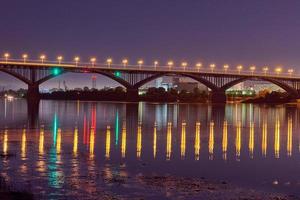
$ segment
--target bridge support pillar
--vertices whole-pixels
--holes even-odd
[[[126,96],[126,100],[129,101],[134,102],[139,101],[139,97],[138,88],[127,88]]]
[[[211,94],[211,102],[214,103],[226,103],[226,96],[225,91],[221,90],[216,90],[218,91],[212,91]]]
[[[39,90],[39,85],[37,84],[29,84],[28,87],[27,96],[27,100],[30,101],[39,101],[40,97]]]

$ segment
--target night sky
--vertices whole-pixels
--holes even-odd
[[[75,55],[79,55],[83,59],[87,60],[92,56],[96,56],[99,62],[111,56],[116,62],[125,57],[132,63],[136,63],[136,59],[143,58],[148,63],[152,63],[155,58],[164,64],[169,58],[179,62],[183,60],[193,63],[200,61],[206,64],[213,62],[220,66],[226,63],[233,65],[242,64],[246,66],[254,64],[258,66],[265,65],[275,66],[280,65],[300,70],[300,0],[250,0],[246,1],[236,0],[136,0],[84,0],[28,0],[24,1],[16,0],[1,0],[0,9],[0,21],[1,25],[0,38],[0,49],[1,53],[8,51],[12,57],[19,57],[24,52],[28,53],[32,58],[37,58],[42,52],[54,60],[58,54],[63,54],[66,60],[72,60]],[[91,85],[90,75],[76,75],[68,74],[43,84],[48,87],[56,86],[59,79],[65,79],[70,88],[74,86],[71,79],[77,78],[81,84]],[[5,75],[1,74],[0,86],[14,87],[21,82],[13,82],[7,83],[7,80],[14,80]],[[99,76],[97,83],[99,87],[108,84],[108,79]]]

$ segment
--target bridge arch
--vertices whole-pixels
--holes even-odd
[[[158,78],[165,76],[181,76],[190,78],[199,82],[200,83],[201,83],[213,91],[215,91],[219,89],[216,85],[209,81],[199,76],[187,73],[175,73],[167,72],[163,72],[151,76],[147,78],[140,81],[133,85],[134,86],[132,87],[137,89],[142,86]]]
[[[12,71],[2,68],[0,68],[0,71],[10,75],[27,84],[31,84],[32,82],[28,79],[20,74],[16,73],[17,72]]]
[[[273,78],[267,77],[243,77],[230,82],[224,85],[220,88],[223,91],[225,91],[230,88],[239,83],[249,80],[260,80],[269,82],[274,84],[278,86],[284,90],[290,95],[296,97],[298,96],[298,91],[292,87],[287,84]]]

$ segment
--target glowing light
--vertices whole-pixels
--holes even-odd
[[[121,76],[121,72],[119,71],[115,71],[114,74],[115,76],[120,78]]]
[[[280,148],[280,124],[279,119],[276,119],[275,126],[275,131],[274,135],[275,133],[274,140],[274,146],[275,158],[279,158]]]
[[[3,154],[6,155],[7,155],[8,149],[8,130],[6,129],[4,130],[3,143]]]
[[[111,65],[113,60],[111,59],[113,58],[108,58],[106,61],[109,68]]]
[[[61,152],[61,144],[62,137],[61,133],[62,135],[61,130],[62,129],[58,128],[57,133],[57,137],[56,150],[57,154],[60,154]]]
[[[45,58],[46,60],[46,55],[42,54],[40,57],[42,63],[44,63]]]
[[[253,76],[253,74],[256,68],[256,66],[250,66],[250,70]]]
[[[123,59],[122,61],[123,67],[126,67],[128,63],[128,59]]]
[[[238,72],[240,73],[243,68],[243,66],[242,65],[238,65],[237,68]]]
[[[140,122],[138,126],[137,137],[137,158],[140,158],[141,157],[142,145],[142,129],[141,124]]]
[[[225,72],[229,69],[229,65],[225,64],[223,67]]]
[[[254,122],[250,122],[250,126],[249,139],[249,148],[250,158],[253,159],[254,145]]]
[[[196,68],[199,72],[202,66],[202,63],[198,62],[200,63],[196,63]]]
[[[94,57],[92,57],[91,59],[90,57],[90,61],[93,67],[94,67],[94,66],[96,62],[96,58]]]
[[[262,154],[265,158],[267,154],[267,146],[268,140],[267,129],[268,131],[267,126],[267,124],[266,119],[263,123],[262,128]]]
[[[21,148],[21,156],[23,160],[26,156],[26,144],[27,140],[26,135],[26,129],[24,128],[22,132]]]
[[[196,122],[196,126],[195,137],[195,142],[194,147],[195,151],[194,155],[195,153],[195,160],[199,160],[200,152],[200,144],[201,146],[200,139],[200,122]]]
[[[181,65],[183,68],[185,70],[188,64],[187,62],[182,62]]]
[[[268,71],[270,69],[266,66],[264,66],[263,69],[264,75],[265,73],[265,76]]]
[[[181,147],[180,145],[181,149],[181,158],[184,159],[186,150],[186,124],[184,121],[182,124],[181,139]]]
[[[210,64],[209,66],[212,72],[213,72],[216,66],[215,64]]]
[[[4,56],[6,62],[8,62],[9,56],[10,58],[10,54],[9,53],[5,53]]]
[[[172,61],[168,61],[167,64],[169,68],[170,70],[174,64],[174,62]]]
[[[292,128],[293,129],[292,119],[289,115],[288,120],[288,124],[287,139],[287,156],[289,156],[289,158],[292,154],[292,150],[293,136],[293,132]]]
[[[153,136],[153,157],[156,158],[157,148],[157,126],[156,121],[154,125]]]
[[[166,153],[166,160],[170,160],[172,151],[172,123],[170,122],[168,122],[167,129],[167,138]]]
[[[74,56],[74,60],[77,67],[80,60],[80,57],[76,56],[75,58]]]
[[[25,63],[28,57],[28,55],[26,54],[23,54],[22,56],[24,64]]]
[[[238,121],[236,127],[236,138],[235,142],[236,152],[236,158],[239,162],[240,157],[241,145],[241,123],[242,122]]]
[[[294,70],[292,69],[288,69],[288,74],[291,76],[293,74]]]
[[[105,151],[105,155],[106,159],[109,159],[110,158],[110,154],[111,140],[110,142],[111,135],[110,126],[107,126],[106,135],[106,142]]]
[[[40,130],[39,141],[39,154],[42,155],[44,154],[44,129],[43,126]]]
[[[223,126],[223,132],[222,141],[222,145],[223,159],[226,160],[227,160],[227,155],[228,139],[228,135],[227,130],[228,132],[228,126],[227,121],[224,121]]]
[[[154,66],[156,69],[159,63],[158,61],[154,61]]]
[[[282,68],[281,67],[277,67],[276,69],[275,67],[275,71],[278,76],[282,71]]]
[[[62,56],[58,56],[57,59],[59,64],[61,64],[61,63],[63,59],[63,57]]]
[[[73,152],[74,156],[77,156],[78,148],[78,128],[76,127],[74,131],[73,147]]]
[[[210,122],[210,126],[209,137],[208,150],[209,148],[209,160],[213,160],[214,148],[214,122]]]
[[[61,69],[57,68],[53,68],[52,70],[52,74],[56,76],[60,74],[61,73]]]
[[[121,150],[122,158],[125,158],[126,154],[126,122],[123,122],[122,129],[122,137],[121,146]]]
[[[137,62],[139,66],[139,68],[141,68],[144,62],[143,60],[138,60],[138,62]]]
[[[95,139],[95,129],[93,128],[91,128],[90,136],[90,140],[89,147],[90,158],[93,158],[94,157],[94,153]]]

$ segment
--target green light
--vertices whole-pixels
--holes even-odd
[[[121,77],[121,72],[119,71],[115,71],[114,74],[116,77]]]
[[[55,68],[52,70],[52,74],[55,75],[55,76],[60,74],[61,70],[59,68]]]

